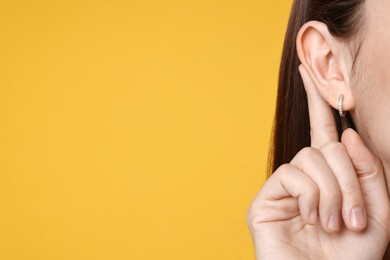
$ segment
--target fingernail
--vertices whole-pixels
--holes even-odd
[[[340,218],[338,213],[333,213],[330,217],[328,223],[328,228],[334,230],[338,230],[340,225]]]
[[[364,227],[366,224],[366,219],[365,214],[363,209],[359,207],[356,207],[351,210],[351,214],[350,218],[351,224],[352,226],[357,228]]]
[[[309,217],[309,219],[312,224],[316,224],[317,222],[317,209],[313,209],[310,214]]]

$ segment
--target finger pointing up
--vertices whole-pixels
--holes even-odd
[[[309,113],[310,121],[311,146],[315,148],[319,148],[328,143],[332,141],[339,141],[337,129],[335,121],[333,115],[332,111],[332,107],[322,98],[318,91],[305,67],[301,64],[299,67],[299,69],[303,82],[308,98]]]

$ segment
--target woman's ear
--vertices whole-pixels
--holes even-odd
[[[340,94],[344,94],[343,106],[343,110],[352,110],[355,106],[355,101],[350,86],[350,76],[349,72],[352,64],[351,56],[348,51],[349,50],[346,42],[336,38],[330,34],[328,28],[324,23],[316,21],[310,21],[302,26],[297,36],[296,43],[298,56],[302,65],[306,68],[317,89],[320,94],[333,108],[338,109],[338,102]]]

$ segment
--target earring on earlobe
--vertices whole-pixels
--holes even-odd
[[[339,97],[338,108],[340,117],[345,117],[345,113],[343,111],[343,100],[344,96],[342,93]]]

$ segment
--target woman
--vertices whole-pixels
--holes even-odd
[[[390,0],[294,0],[285,40],[280,71],[277,105],[270,161],[270,173],[267,180],[253,200],[247,212],[247,220],[255,246],[257,259],[387,259],[386,250],[390,237],[390,134],[390,72]]]

